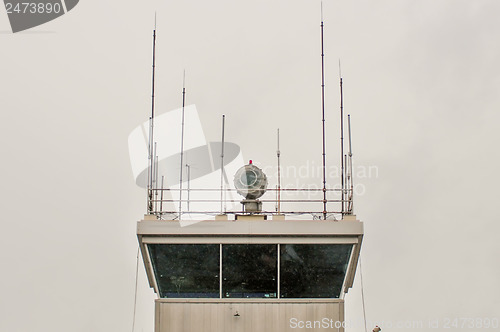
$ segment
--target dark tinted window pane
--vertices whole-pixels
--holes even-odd
[[[352,248],[352,245],[344,244],[282,244],[280,247],[280,296],[283,298],[338,298],[343,284]]]
[[[219,274],[220,248],[218,244],[153,244],[148,246],[155,275],[161,297],[176,298],[219,298]]]
[[[275,298],[277,295],[277,245],[260,244],[238,245],[223,245],[223,274],[223,297],[242,298]]]

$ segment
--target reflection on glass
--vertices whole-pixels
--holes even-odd
[[[219,272],[220,248],[218,244],[150,244],[148,246],[161,298],[219,298]]]
[[[228,244],[222,246],[223,260],[223,285],[223,297],[240,298],[275,298],[277,295],[277,245],[273,244]]]
[[[253,186],[257,180],[257,176],[256,176],[255,172],[251,171],[247,171],[241,175],[241,182],[246,185],[249,186]]]
[[[351,244],[281,244],[280,249],[280,297],[285,298],[338,298],[340,295],[346,272],[352,248]]]

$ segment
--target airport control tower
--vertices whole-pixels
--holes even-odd
[[[138,224],[137,234],[150,285],[158,296],[155,306],[155,332],[224,332],[264,332],[295,331],[302,326],[311,325],[308,331],[322,331],[326,328],[332,331],[343,331],[344,311],[344,296],[353,283],[363,235],[363,224],[353,214],[345,214],[342,219],[313,220],[294,216],[287,213],[269,213],[265,211],[245,211],[245,205],[260,206],[249,201],[259,200],[254,196],[248,195],[242,198],[242,211],[217,215],[214,219],[185,223],[181,220],[161,220],[161,210],[145,216]],[[236,188],[238,179],[247,179],[248,193],[265,191],[259,183],[263,173],[255,171],[257,167],[247,165],[240,170],[235,178]]]
[[[149,283],[157,295],[155,306],[155,332],[281,332],[305,329],[309,331],[344,331],[344,297],[353,283],[363,238],[363,225],[353,213],[352,158],[349,121],[348,152],[344,153],[342,78],[340,79],[341,105],[340,188],[327,187],[326,169],[323,42],[323,21],[321,27],[323,155],[323,188],[281,188],[279,135],[278,131],[276,188],[268,188],[268,176],[251,162],[234,168],[240,152],[233,143],[231,168],[227,166],[228,149],[231,145],[224,140],[224,115],[222,119],[222,142],[208,143],[203,140],[188,145],[192,158],[202,164],[199,178],[206,178],[213,183],[202,188],[192,188],[189,174],[184,175],[183,170],[186,165],[184,138],[185,119],[196,119],[194,107],[190,112],[184,107],[185,91],[183,87],[183,106],[177,113],[168,115],[167,126],[180,126],[180,150],[163,155],[158,153],[161,144],[177,147],[172,138],[157,145],[154,134],[154,61],[156,33],[153,33],[153,98],[147,145],[135,144],[135,136],[140,141],[147,131],[143,128],[131,137],[132,147],[143,147],[143,155],[148,155],[148,169],[137,167],[138,183],[147,183],[147,214],[137,223],[137,235]],[[164,175],[159,174],[163,169],[180,171],[179,176],[168,174],[164,177],[172,183],[163,186]],[[175,133],[175,129],[167,130],[163,127],[162,133]],[[220,188],[211,181],[217,182],[220,173]],[[195,125],[196,121],[190,120],[186,125]]]

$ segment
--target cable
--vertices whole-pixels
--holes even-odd
[[[137,249],[136,266],[135,283],[134,302],[133,321],[132,328],[132,332],[136,331],[135,330],[136,311],[137,301],[138,280],[139,260],[139,246]]]
[[[360,273],[361,281],[361,287],[362,303],[364,322],[365,332],[367,332],[367,327],[366,316],[365,305],[364,290],[363,281],[362,266],[361,262],[361,258],[360,256],[359,263]]]

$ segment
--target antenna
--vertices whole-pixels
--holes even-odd
[[[221,214],[225,213],[224,212],[223,207],[223,196],[224,176],[224,145],[225,121],[225,116],[223,113],[222,118],[222,130],[221,149],[221,185],[220,189],[221,201]]]
[[[188,164],[186,164],[187,172],[187,210],[190,211],[190,167],[192,167]]]
[[[343,139],[344,141],[343,134],[343,85],[342,76],[340,76],[340,137],[341,157],[340,155],[341,163],[341,207],[342,219],[345,211],[345,188],[344,179],[345,175],[344,166],[344,144]],[[341,73],[340,68],[340,59],[339,62],[339,73]]]
[[[157,146],[157,142],[154,142],[154,168],[153,172],[154,176],[153,181],[153,185],[155,193],[155,202],[154,207],[155,211],[157,211],[158,203],[157,204],[158,192],[158,165]]]
[[[349,150],[348,154],[349,158],[349,178],[350,190],[348,200],[348,213],[351,214],[353,213],[353,184],[353,180],[352,175],[353,177],[352,168],[352,154],[351,133],[351,129],[350,114],[348,114],[348,136]]]
[[[162,174],[161,179],[161,188],[160,205],[160,220],[162,216],[162,207],[163,201],[164,185],[164,177]]]
[[[155,28],[153,31],[153,43],[152,66],[152,101],[150,123],[149,137],[148,148],[149,152],[148,161],[148,166],[149,170],[148,175],[148,214],[152,214],[153,210],[152,198],[153,182],[153,162],[154,164],[153,155],[153,148],[152,144],[154,139],[154,118],[155,96],[155,61],[156,47],[155,49],[156,41],[156,13],[155,15]]]
[[[343,194],[343,196],[345,200],[345,203],[344,200],[342,202],[344,210],[343,211],[342,218],[345,214],[349,214],[347,212],[347,204],[348,206],[347,197],[347,193]],[[345,154],[344,157],[344,164],[346,168],[345,174],[344,174],[346,179],[345,180],[344,187],[345,189],[348,185],[347,176],[347,154]],[[347,191],[346,189],[343,191]]]
[[[153,209],[152,204],[152,187],[151,183],[152,173],[152,149],[151,145],[152,137],[152,119],[150,115],[149,117],[149,127],[148,148],[148,160],[147,181],[147,208],[148,214],[152,214]]]
[[[324,42],[323,33],[324,27],[323,18],[322,1],[321,4],[321,63],[322,67],[321,71],[322,75],[322,86],[321,84],[322,90],[322,137],[323,143],[322,147],[323,149],[322,158],[323,186],[323,219],[326,220],[327,209],[326,186],[326,165],[325,132],[325,93],[324,70]]]
[[[183,171],[183,155],[184,133],[184,121],[185,99],[185,71],[184,69],[183,80],[182,101],[182,109],[181,130],[181,138],[180,159],[180,180],[179,189],[179,220],[181,219],[182,209],[182,193]]]
[[[279,128],[277,130],[277,150],[278,170],[278,176],[277,195],[277,213],[280,214],[280,202],[281,204],[280,195],[280,184],[281,180],[280,173],[280,154]]]
[[[278,210],[278,185],[276,185],[275,197],[276,201],[275,208],[276,212],[279,213]]]
[[[349,157],[352,157],[352,152],[351,135],[351,129],[350,118],[350,114],[348,114],[348,141],[349,149],[348,153]]]
[[[320,2],[321,10],[321,20],[323,23],[323,1]]]

